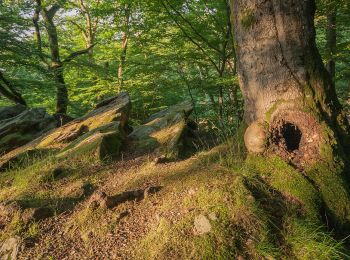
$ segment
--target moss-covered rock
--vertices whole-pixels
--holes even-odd
[[[35,133],[38,138],[24,146],[18,148],[0,157],[0,169],[8,167],[12,161],[17,160],[22,154],[26,155],[28,151],[59,151],[63,149],[62,154],[68,149],[72,152],[79,154],[85,149],[92,151],[99,146],[101,158],[98,156],[99,159],[106,156],[104,154],[115,156],[119,151],[113,151],[117,146],[119,150],[119,139],[125,139],[124,132],[129,130],[128,122],[131,105],[130,96],[126,93],[122,93],[100,106],[81,118],[74,120],[67,124],[53,130],[45,134],[38,132],[36,127],[32,127]],[[12,140],[22,140],[24,134],[20,136],[7,136]],[[115,121],[118,129],[111,132],[108,132]],[[113,146],[109,149],[109,141]],[[0,145],[1,143],[1,130],[0,132]],[[19,146],[25,144],[23,141]],[[70,147],[65,149],[68,145]]]
[[[16,106],[0,107],[0,121],[11,118],[17,116],[26,110],[26,107],[22,105],[14,105]]]
[[[24,110],[23,112],[19,113],[23,109],[20,107],[16,109],[7,109],[3,108],[0,112],[4,118],[5,114],[9,117],[0,121],[0,155],[8,152],[29,142],[33,140],[52,129],[56,127],[57,123],[55,118],[51,116],[46,113],[45,109],[36,108]]]
[[[189,150],[191,145],[186,140],[193,135],[193,128],[190,123],[189,116],[193,109],[191,102],[184,102],[168,108],[153,115],[146,121],[144,125],[139,126],[128,136],[134,141],[136,149],[141,151],[150,152],[156,150],[164,155],[169,159],[174,159],[180,157]]]
[[[102,162],[119,159],[120,155],[123,145],[126,139],[126,135],[121,126],[119,122],[113,122],[109,124],[96,129],[85,134],[80,137],[76,140],[71,143],[56,156],[60,158],[65,157],[69,157],[90,156],[96,161],[100,161]]]
[[[114,121],[119,121],[122,128],[127,128],[129,118],[129,114],[131,109],[131,103],[129,95],[126,93],[121,93],[115,98],[104,106],[100,106],[83,117],[78,119],[74,120],[68,124],[61,127],[52,132],[48,135],[42,138],[40,142],[36,147],[43,148],[49,148],[57,147],[62,148],[66,147],[69,143],[75,140],[79,137],[93,130],[110,123]]]

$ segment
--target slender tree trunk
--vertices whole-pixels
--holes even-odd
[[[120,88],[123,88],[124,82],[124,72],[126,60],[127,51],[129,38],[129,33],[130,15],[131,11],[130,4],[125,4],[125,10],[124,8],[125,14],[123,23],[122,38],[122,43],[121,47],[122,47],[119,61],[118,74],[118,79]]]
[[[349,187],[346,181],[347,159],[349,144],[349,126],[335,92],[335,88],[316,47],[315,38],[314,20],[315,4],[314,0],[291,0],[287,1],[273,0],[268,1],[246,0],[234,0],[235,37],[238,46],[237,51],[239,80],[245,101],[245,120],[248,125],[245,135],[245,143],[250,153],[277,154],[305,173],[307,177],[319,190],[327,211],[338,230],[350,229],[350,208]]]
[[[327,63],[326,67],[331,77],[333,84],[335,83],[335,71],[336,73],[335,64],[335,57],[337,49],[336,46],[337,42],[336,27],[336,14],[337,12],[336,7],[334,11],[331,11],[327,16],[327,31],[326,36],[327,42],[326,46],[327,54]]]
[[[219,86],[219,94],[218,99],[219,115],[219,120],[222,120],[223,119],[224,107],[224,96],[223,87],[221,86]]]
[[[93,61],[93,48],[90,47],[95,45],[95,40],[98,22],[99,20],[97,17],[95,20],[92,18],[90,9],[86,6],[86,4],[84,0],[79,0],[80,9],[82,12],[85,18],[85,29],[81,28],[85,41],[85,45],[88,50],[88,55],[91,61],[92,59]],[[97,4],[99,5],[101,0],[97,0]]]
[[[201,66],[197,66],[198,72],[199,72],[200,80],[200,89],[203,89],[203,91],[205,95],[208,95],[210,102],[212,106],[212,109],[217,115],[218,113],[217,107],[213,94],[208,91],[204,90],[203,83],[205,80]],[[207,77],[208,75],[208,71],[205,70],[205,73]]]
[[[48,37],[51,60],[49,67],[53,74],[56,85],[56,114],[66,114],[69,100],[68,95],[68,91],[65,83],[64,76],[64,71],[63,62],[61,61],[59,49],[57,30],[55,25],[53,19],[56,13],[61,7],[57,5],[53,5],[49,10],[47,10],[41,6],[41,1],[36,0],[41,11]]]

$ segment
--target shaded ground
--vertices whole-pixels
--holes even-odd
[[[145,155],[134,158],[125,158],[120,162],[112,164],[94,163],[87,158],[71,161],[41,160],[25,169],[4,173],[0,178],[0,201],[12,201],[25,202],[27,207],[51,207],[56,213],[54,217],[25,224],[18,216],[14,216],[2,229],[1,241],[16,235],[22,237],[23,246],[18,259],[206,259],[345,259],[345,248],[329,234],[319,217],[320,212],[318,192],[307,182],[303,176],[285,163],[274,158],[266,159],[252,158],[245,163],[234,146],[223,145],[206,152],[202,152],[186,160],[161,164],[154,164],[154,155]],[[123,200],[110,209],[101,207],[91,207],[90,194],[97,191],[105,192],[110,197],[120,198],[125,192],[145,190],[150,187],[162,187],[156,191],[132,200]],[[51,175],[57,168],[61,169],[55,177]]]

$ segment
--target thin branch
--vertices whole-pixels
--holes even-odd
[[[70,54],[63,62],[66,63],[71,61],[79,56],[86,54],[97,44],[94,44],[92,45],[87,48],[83,50],[77,51]]]
[[[21,104],[26,106],[26,102],[25,101],[22,97],[20,93],[15,90],[15,88],[11,82],[6,79],[1,71],[0,72],[0,80],[7,86],[7,90],[6,87],[2,84],[0,84],[0,93],[7,98],[17,104]]]
[[[220,69],[215,62],[206,52],[201,45],[192,38],[180,24],[173,16],[173,15],[163,1],[164,0],[161,0],[161,3],[167,12],[173,19],[173,20],[186,37],[195,45],[199,48],[200,52],[201,50],[206,57],[207,55],[207,57],[209,61],[215,68],[219,73]]]
[[[186,23],[189,25],[192,30],[200,39],[207,44],[207,46],[221,54],[221,53],[220,49],[219,49],[210,43],[208,39],[207,39],[200,33],[198,31],[192,24],[191,22],[182,15],[182,13],[177,10],[170,4],[168,0],[165,0],[170,8]],[[164,7],[164,4],[162,0],[163,5]]]
[[[80,25],[76,22],[72,20],[68,20],[68,22],[69,22],[75,26],[87,37],[87,33],[85,28]]]

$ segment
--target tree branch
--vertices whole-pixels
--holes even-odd
[[[63,62],[66,63],[71,61],[79,56],[86,54],[97,44],[94,44],[92,45],[87,48],[86,49],[77,51],[70,54]]]
[[[52,20],[55,15],[57,12],[61,7],[59,4],[53,4],[55,5],[51,5],[53,6],[47,11],[46,12],[49,19],[50,20]]]
[[[37,46],[39,57],[47,66],[48,64],[48,63],[44,57],[42,50],[42,42],[40,29],[39,25],[40,13],[42,9],[40,0],[36,2],[38,3],[38,4],[36,8],[32,19],[34,26],[35,30],[35,34],[37,45]]]
[[[221,54],[221,53],[220,49],[211,44],[208,39],[207,39],[200,33],[197,30],[188,19],[185,18],[182,14],[182,13],[177,10],[170,4],[168,0],[165,0],[170,8],[186,23],[190,26],[191,30],[205,43],[206,43],[207,46]],[[163,7],[165,5],[162,0]]]
[[[215,68],[219,73],[220,69],[215,62],[206,52],[202,46],[192,38],[180,24],[173,16],[173,15],[168,8],[165,3],[161,0],[161,3],[167,12],[172,18],[173,20],[186,37],[196,46],[197,46],[200,51],[207,57],[209,61]]]
[[[7,88],[2,84],[0,84],[0,93],[7,98],[17,104],[21,104],[25,106],[27,106],[26,102],[25,101],[22,97],[21,94],[16,91],[12,83],[7,80],[4,76],[2,72],[0,70],[0,79],[7,87]]]

